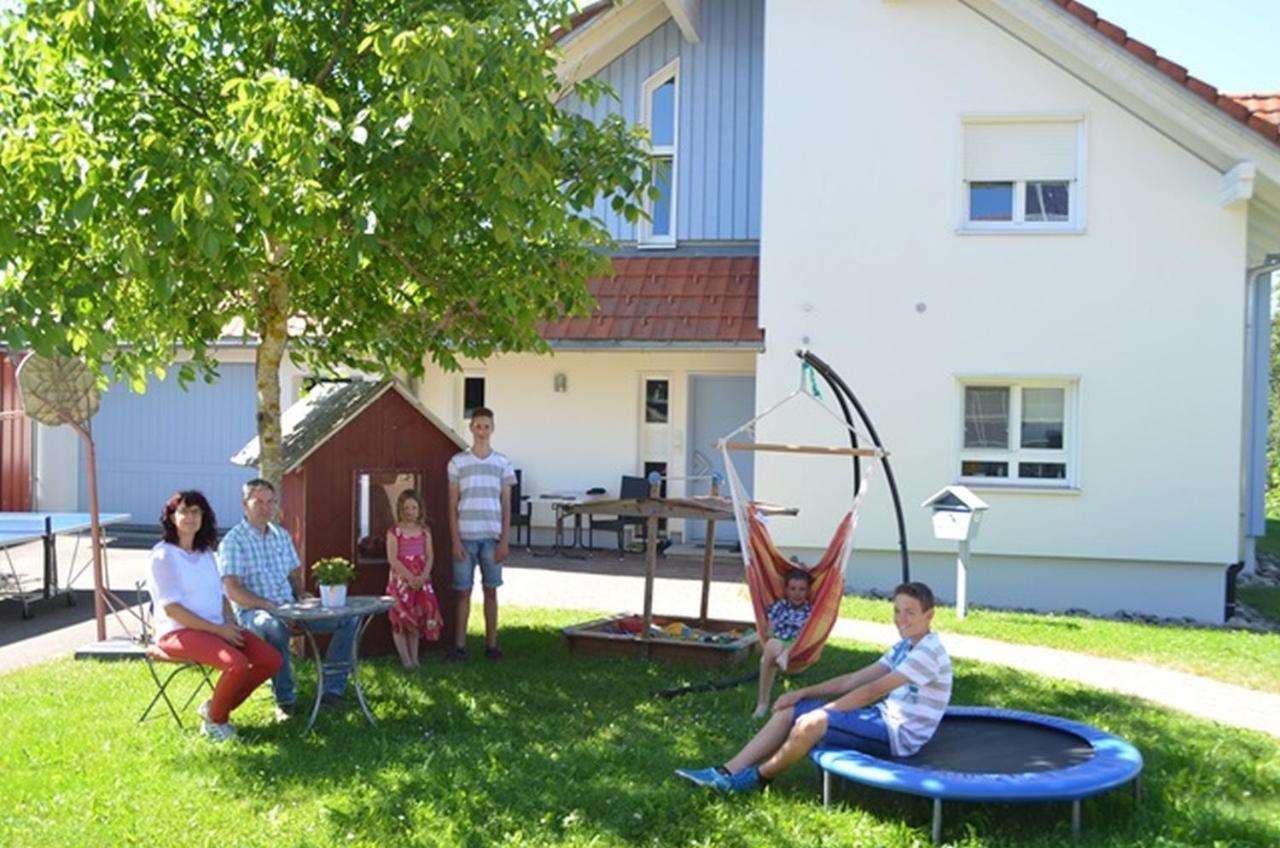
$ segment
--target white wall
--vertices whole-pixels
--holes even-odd
[[[515,354],[496,357],[486,363],[465,363],[463,373],[445,373],[431,365],[421,383],[420,398],[426,406],[466,438],[467,426],[462,417],[463,375],[484,375],[486,382],[486,404],[495,411],[494,446],[523,470],[525,493],[535,496],[534,525],[553,526],[555,517],[547,503],[537,504],[538,493],[557,491],[581,491],[600,485],[615,495],[621,475],[640,472],[641,391],[644,376],[668,378],[670,391],[671,450],[668,472],[671,476],[685,476],[688,378],[694,374],[753,374],[756,356],[755,352],[643,351],[600,350],[539,355]],[[566,374],[567,392],[555,393],[553,383],[555,373]],[[671,495],[683,494],[685,485],[677,480],[667,488]]]
[[[79,497],[78,464],[80,438],[69,426],[51,427],[36,422],[33,427],[33,463],[35,467],[35,476],[32,495],[32,507],[37,510],[69,512],[76,511]]]
[[[955,2],[859,3],[829,1],[767,4],[761,318],[770,342],[756,378],[759,405],[793,389],[798,371],[791,350],[805,339],[853,385],[891,451],[906,508],[912,550],[947,551],[930,534],[920,501],[958,475],[961,417],[957,374],[1075,377],[1079,379],[1079,488],[1066,494],[981,489],[991,507],[975,551],[1018,558],[1196,563],[1220,601],[1223,566],[1240,558],[1240,462],[1246,214],[1217,206],[1218,173],[1011,37]],[[961,114],[1083,112],[1087,122],[1087,233],[1080,235],[957,235],[962,196]],[[848,487],[845,463],[762,455],[757,464],[757,492],[802,506],[800,518],[773,524],[779,542],[808,547],[828,538]],[[882,475],[859,532],[859,547],[886,550],[897,542]],[[827,441],[840,436],[811,416],[792,415],[763,421],[759,439]]]
[[[1096,615],[1109,615],[1122,611],[1139,611],[1153,615],[1221,622],[1224,610],[1225,575],[1223,569],[1205,564],[1090,559],[1013,557],[972,554],[968,560],[967,601],[969,605],[1062,612],[1080,608]],[[900,580],[901,563],[896,551],[861,551],[854,554],[848,566],[846,584],[851,590],[886,592]],[[911,578],[929,583],[941,601],[950,604],[955,600],[955,549],[948,553],[917,553],[911,557]]]

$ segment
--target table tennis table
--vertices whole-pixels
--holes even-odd
[[[91,519],[89,513],[37,512],[0,512],[0,549],[8,565],[12,586],[0,590],[0,594],[21,599],[24,620],[32,617],[30,602],[38,597],[49,598],[59,593],[59,575],[57,551],[57,537],[64,535],[82,536],[91,530]],[[42,586],[38,589],[26,589],[10,554],[10,549],[37,541],[42,542],[43,556]],[[71,583],[87,565],[76,571],[79,542],[77,538],[64,589],[68,596],[68,602],[72,604]],[[99,516],[99,523],[103,527],[124,522],[130,518],[129,513],[104,513]]]

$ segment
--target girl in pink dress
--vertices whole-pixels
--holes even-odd
[[[415,490],[409,489],[398,495],[396,506],[397,524],[387,531],[386,545],[390,568],[386,592],[396,600],[389,614],[394,643],[405,668],[419,667],[419,648],[421,639],[439,640],[441,625],[438,602],[430,581],[433,561],[431,533],[423,523],[425,512],[421,499]]]

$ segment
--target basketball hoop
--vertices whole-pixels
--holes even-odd
[[[96,475],[96,456],[89,422],[100,406],[100,395],[95,374],[82,359],[61,354],[46,357],[32,353],[21,362],[16,372],[21,401],[27,416],[47,426],[69,425],[82,437],[86,450],[86,472],[89,495],[95,607],[98,641],[106,640],[105,616],[109,599],[118,621],[117,606],[127,609],[127,605],[112,595],[103,584],[102,548]]]
[[[38,422],[51,426],[69,425],[84,425],[99,409],[100,397],[95,376],[82,360],[59,354],[49,357],[33,354],[26,357],[19,365],[16,373],[23,406],[26,414]]]

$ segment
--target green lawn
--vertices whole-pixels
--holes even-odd
[[[1010,612],[971,608],[965,620],[956,620],[953,607],[938,607],[934,627],[943,635],[954,633],[985,637],[1008,642],[1043,646],[1120,659],[1132,660],[1200,675],[1262,691],[1280,692],[1280,633],[1259,633],[1222,629],[1145,624],[1052,614]],[[885,601],[847,595],[842,601],[841,617],[890,623],[893,610]]]
[[[1257,546],[1261,550],[1280,557],[1280,517],[1269,517],[1266,521],[1266,536],[1257,539]]]
[[[588,660],[566,655],[557,628],[583,617],[565,612],[514,610],[505,619],[506,662],[443,666],[437,661],[411,675],[386,658],[367,665],[367,682],[380,725],[369,729],[357,711],[322,715],[315,734],[302,738],[299,724],[269,725],[270,699],[260,691],[239,714],[243,740],[215,747],[166,718],[139,726],[134,721],[152,686],[142,665],[56,662],[0,678],[0,770],[4,775],[0,846],[140,845],[340,845],[797,846],[914,846],[928,844],[929,802],[855,787],[842,794],[845,806],[822,812],[815,769],[803,762],[762,795],[726,799],[693,789],[670,777],[673,767],[719,762],[755,728],[749,717],[753,694],[741,689],[660,701],[649,694],[658,688],[716,678],[715,672],[621,660]],[[1141,805],[1124,790],[1086,801],[1083,846],[1263,846],[1280,844],[1280,746],[1269,736],[1223,728],[1128,698],[960,660],[954,701],[1028,709],[1090,722],[1132,740],[1147,758]],[[1068,805],[950,805],[944,839],[965,846],[1059,846],[1069,843]],[[882,648],[834,641],[808,680],[872,661]]]
[[[1280,587],[1272,586],[1241,586],[1238,591],[1239,599],[1258,611],[1272,621],[1280,623]]]

